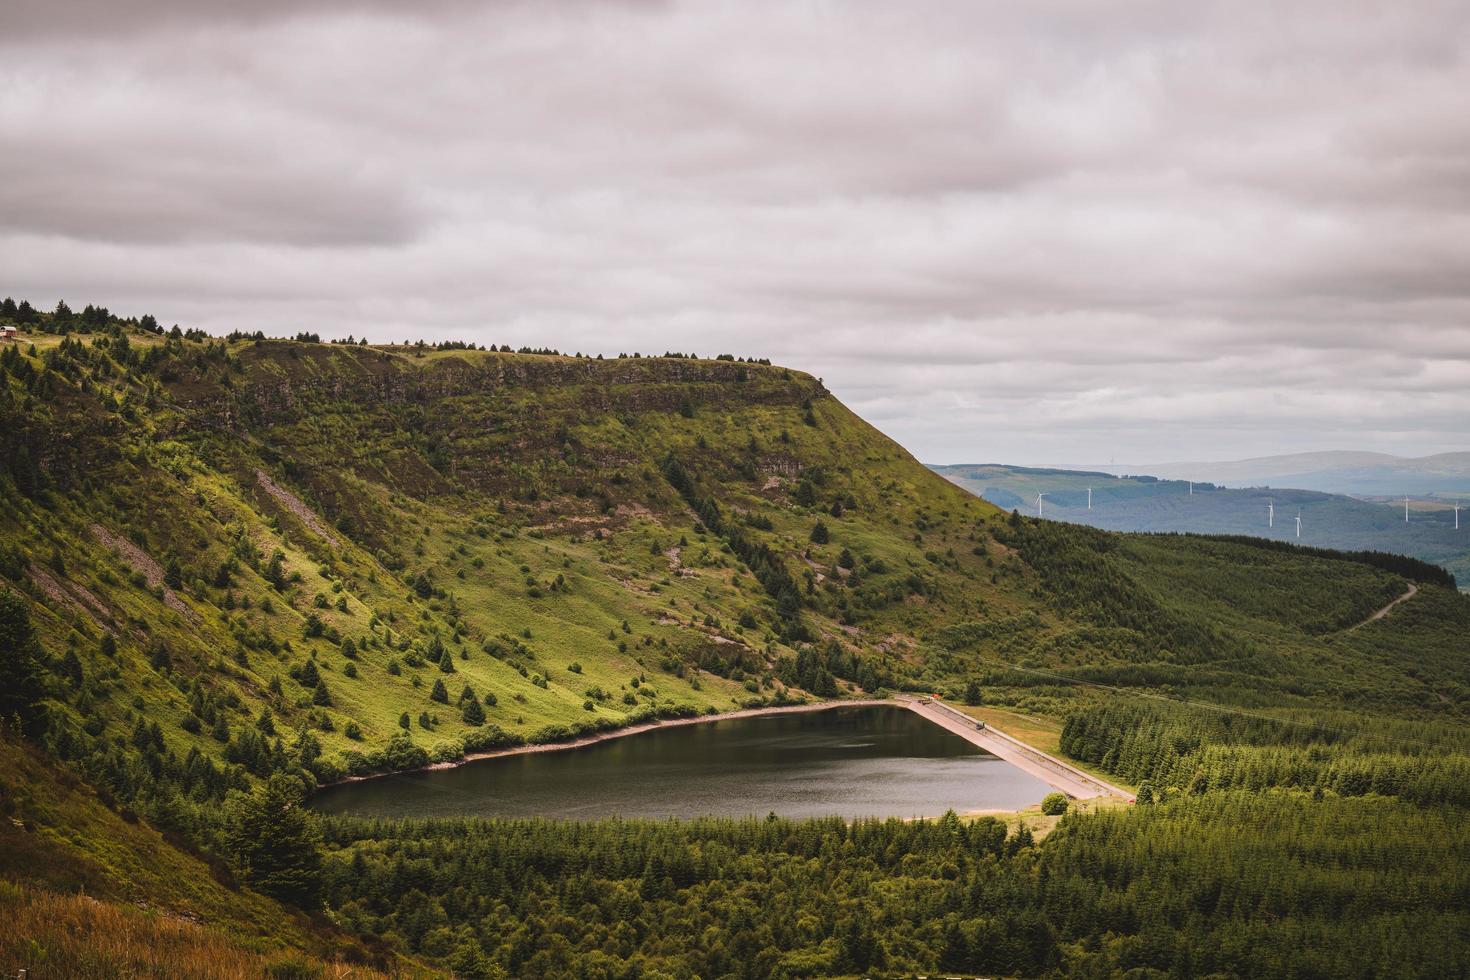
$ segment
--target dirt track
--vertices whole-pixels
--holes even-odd
[[[1418,591],[1417,585],[1411,582],[1408,586],[1408,590],[1402,595],[1392,601],[1362,621],[1349,628],[1349,631],[1355,630],[1370,623],[1383,619],[1397,606],[1413,597]]]

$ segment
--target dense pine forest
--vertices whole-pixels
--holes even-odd
[[[745,355],[588,357],[457,344],[379,346],[166,330],[151,318],[5,302],[0,318],[21,332],[0,346],[0,713],[5,721],[0,967],[95,977],[193,967],[127,959],[163,940],[104,950],[41,929],[48,908],[152,937],[165,925],[204,960],[252,973],[590,977],[848,976],[937,972],[992,975],[1453,976],[1466,972],[1470,900],[1470,602],[1441,568],[1397,556],[1337,553],[1238,538],[1115,534],[1003,512],[942,480],[842,406],[817,379]],[[1037,743],[1136,789],[1136,805],[1072,812],[1057,821],[958,816],[921,821],[378,821],[314,815],[309,795],[322,784],[665,719],[816,700],[934,692],[1037,730]]]
[[[1317,799],[1299,793],[1230,791],[1192,794],[1176,800],[1065,820],[1041,843],[993,818],[902,821],[778,820],[595,823],[433,821],[394,824],[346,819],[328,821],[327,897],[343,922],[364,934],[387,934],[472,976],[830,976],[929,973],[999,975],[1210,975],[1233,976],[1460,975],[1470,884],[1464,873],[1470,850],[1458,811],[1420,808],[1380,797]]]

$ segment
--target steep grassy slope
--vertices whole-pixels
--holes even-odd
[[[837,403],[810,377],[763,365],[671,359],[594,360],[470,351],[428,353],[276,342],[194,343],[137,336],[38,338],[37,354],[8,354],[4,435],[14,483],[3,519],[4,576],[30,596],[47,649],[68,665],[54,699],[59,747],[129,798],[144,781],[128,773],[128,746],[177,760],[179,786],[196,798],[270,769],[295,746],[319,777],[411,762],[423,748],[440,758],[507,740],[560,738],[572,730],[784,698],[799,687],[827,696],[855,683],[892,684],[913,672],[917,627],[1031,607],[1027,574],[993,539],[994,509],[943,483]],[[405,722],[418,748],[382,752]],[[462,720],[461,693],[469,686],[485,717]]]

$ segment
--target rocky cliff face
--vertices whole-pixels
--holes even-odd
[[[811,377],[768,365],[666,358],[592,359],[466,351],[417,357],[365,348],[264,341],[240,352],[244,377],[228,386],[189,380],[176,385],[177,404],[191,420],[238,432],[299,419],[302,413],[349,406],[427,406],[465,398],[484,400],[504,396],[576,390],[582,410],[607,414],[681,410],[684,406],[726,408],[757,404],[797,404],[829,396],[822,384]]]

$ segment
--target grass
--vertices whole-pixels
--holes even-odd
[[[34,978],[64,977],[76,980],[113,980],[118,977],[207,978],[230,980],[265,977],[295,980],[333,980],[386,978],[391,975],[357,964],[318,960],[291,953],[264,954],[241,947],[236,940],[207,926],[169,914],[106,902],[84,895],[63,895],[0,881],[0,969],[10,976],[23,969]]]
[[[1058,754],[1061,725],[1059,721],[998,708],[952,704],[956,709],[996,727],[1013,737],[1041,751],[1051,754]]]

